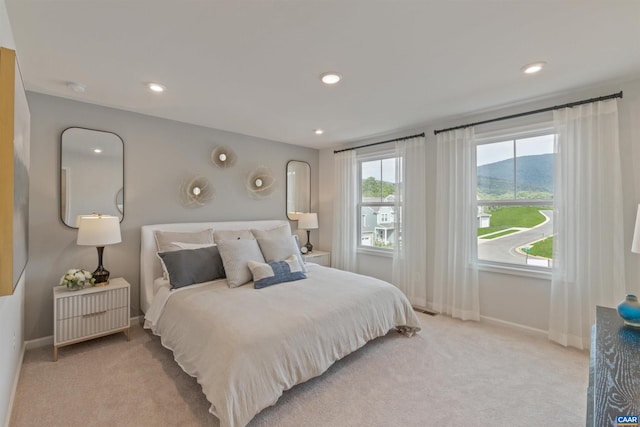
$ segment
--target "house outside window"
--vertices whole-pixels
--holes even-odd
[[[372,155],[363,156],[358,159],[360,176],[359,203],[360,220],[359,225],[360,236],[359,247],[374,250],[388,252],[392,251],[395,239],[395,195],[397,190],[396,175],[396,158],[393,151]]]
[[[555,136],[554,132],[548,128],[514,136],[501,136],[477,140],[476,154],[477,168],[477,230],[478,260],[480,264],[504,266],[546,271],[553,265],[552,247],[553,243],[553,203]]]

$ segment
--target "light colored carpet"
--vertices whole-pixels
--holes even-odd
[[[286,392],[275,405],[264,410],[250,423],[250,427],[381,426],[584,426],[589,362],[587,353],[564,348],[537,337],[483,323],[463,322],[444,316],[429,316],[418,312],[424,331],[410,339],[392,332],[338,362],[324,374]],[[218,419],[208,413],[209,405],[196,381],[184,373],[173,360],[172,353],[160,345],[159,339],[136,324],[129,343],[123,333],[60,349],[60,361],[53,363],[51,347],[30,350],[26,353],[11,419],[12,426],[218,426]]]

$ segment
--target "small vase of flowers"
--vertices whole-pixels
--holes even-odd
[[[93,286],[95,280],[90,272],[86,270],[80,269],[69,269],[61,278],[60,285],[66,286],[70,290],[79,290],[88,287]]]

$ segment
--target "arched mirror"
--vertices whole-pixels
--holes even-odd
[[[61,136],[60,161],[60,193],[61,197],[60,210],[61,219],[65,225],[77,229],[76,218],[80,215],[95,213],[117,216],[122,221],[124,214],[124,163],[123,142],[121,138],[114,133],[82,128],[74,127],[64,130]]]
[[[286,189],[287,187],[286,208],[287,216],[289,220],[297,220],[300,214],[310,212],[310,195],[311,185],[310,166],[307,162],[291,160],[287,163],[286,176]]]

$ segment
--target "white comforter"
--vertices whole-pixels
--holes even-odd
[[[210,411],[220,419],[221,427],[243,427],[261,410],[275,403],[285,390],[323,373],[336,361],[361,347],[367,342],[395,328],[408,335],[420,329],[420,323],[405,296],[391,284],[373,278],[310,264],[308,278],[256,290],[252,283],[232,289],[222,280],[171,291],[160,289],[145,317],[145,326],[161,337],[162,344],[173,351],[175,359],[185,372],[197,378],[207,398],[212,404]]]

